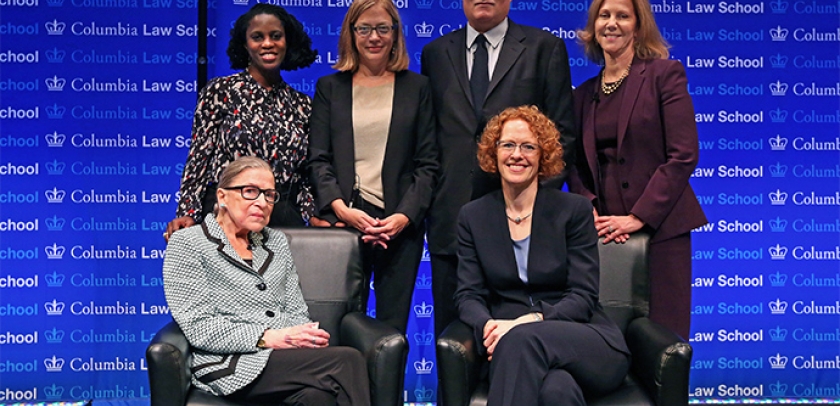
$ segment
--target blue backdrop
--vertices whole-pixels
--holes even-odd
[[[255,1],[210,0],[210,30],[198,33],[195,0],[0,0],[0,402],[123,399],[144,400],[148,395],[144,349],[154,332],[170,319],[161,286],[161,259],[164,255],[163,228],[174,215],[180,175],[189,145],[191,120],[195,102],[197,35],[208,35],[211,77],[230,73],[225,50],[232,21]],[[701,159],[692,181],[711,223],[694,232],[693,341],[695,352],[691,387],[693,402],[706,403],[725,398],[811,402],[840,398],[840,134],[840,4],[829,0],[707,1],[662,0],[652,5],[661,29],[687,70],[700,134]],[[429,268],[425,261],[420,269],[408,333],[411,349],[406,378],[406,401],[433,401],[436,389]],[[313,67],[284,75],[295,88],[312,95],[317,77],[332,73],[339,28],[349,0],[276,0],[303,21],[321,55]],[[510,15],[515,21],[541,27],[566,40],[575,85],[596,74],[599,68],[583,58],[573,30],[584,26],[587,1],[513,0]],[[413,70],[419,70],[419,51],[431,40],[465,24],[460,0],[399,0]]]

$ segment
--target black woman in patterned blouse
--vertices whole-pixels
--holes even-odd
[[[267,4],[257,4],[236,20],[227,49],[231,68],[244,71],[228,76],[215,78],[201,91],[195,112],[192,130],[192,143],[183,172],[176,218],[169,223],[163,238],[168,239],[173,232],[200,222],[215,206],[216,186],[220,175],[226,166],[240,156],[255,156],[266,160],[272,168],[277,182],[276,188],[281,194],[281,199],[275,206],[269,226],[302,226],[309,222],[316,224],[319,219],[312,217],[314,206],[310,185],[305,173],[305,163],[307,156],[311,100],[308,96],[293,89],[282,78],[281,71],[307,67],[313,63],[317,55],[301,23],[281,7]]]

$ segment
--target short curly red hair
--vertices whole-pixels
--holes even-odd
[[[498,173],[498,160],[496,143],[500,138],[504,124],[509,121],[518,119],[527,123],[531,131],[537,139],[540,149],[539,170],[538,175],[540,179],[550,178],[561,173],[565,166],[563,159],[563,148],[559,141],[560,134],[554,123],[534,106],[520,106],[506,109],[491,119],[486,126],[482,135],[477,154],[479,165],[482,170],[489,173]]]

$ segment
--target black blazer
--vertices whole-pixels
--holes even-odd
[[[472,198],[472,173],[481,171],[477,164],[476,153],[476,139],[483,130],[487,120],[506,108],[524,105],[535,105],[553,121],[559,130],[566,153],[565,158],[568,166],[574,162],[574,141],[577,135],[573,112],[572,89],[566,48],[562,40],[542,30],[510,22],[490,84],[480,120],[475,116],[467,72],[466,27],[434,40],[424,47],[422,55],[422,73],[430,78],[437,121],[436,133],[441,152],[441,173],[440,182],[430,213],[429,250],[437,254],[456,254],[457,242],[454,224],[459,209]],[[563,181],[558,179],[554,186],[560,187]]]
[[[541,312],[546,320],[558,320],[583,323],[594,329],[616,350],[629,354],[621,332],[606,315],[599,304],[599,270],[598,241],[591,205],[586,198],[547,187],[540,187],[534,206],[527,271],[529,283],[525,284],[519,279],[515,257],[506,217],[504,199],[501,191],[495,191],[465,205],[460,213],[458,221],[458,286],[454,297],[461,320],[473,327],[478,342],[482,342],[483,328],[489,319],[513,319],[530,312]]]
[[[405,214],[413,224],[420,226],[430,203],[435,184],[438,168],[438,151],[434,136],[434,119],[428,79],[410,71],[396,72],[394,91],[393,107],[382,171],[382,178],[386,216],[397,212]],[[341,72],[318,79],[310,122],[309,167],[319,217],[334,223],[338,220],[330,207],[331,202],[339,198],[349,201],[355,181],[355,165],[352,111],[352,72]]]

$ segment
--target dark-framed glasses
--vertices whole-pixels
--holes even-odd
[[[378,25],[374,27],[369,25],[361,25],[359,26],[352,26],[352,30],[356,32],[359,36],[366,37],[372,34],[375,29],[379,36],[387,36],[391,34],[397,28],[396,25]]]
[[[522,155],[531,156],[535,155],[541,148],[537,145],[529,143],[523,143],[519,144],[509,141],[497,141],[496,144],[497,148],[502,152],[506,154],[512,154],[518,147]]]
[[[260,195],[263,195],[267,203],[274,204],[280,200],[280,194],[274,189],[261,189],[254,186],[233,186],[221,188],[225,190],[239,190],[242,197],[247,200],[254,200],[258,199]]]

